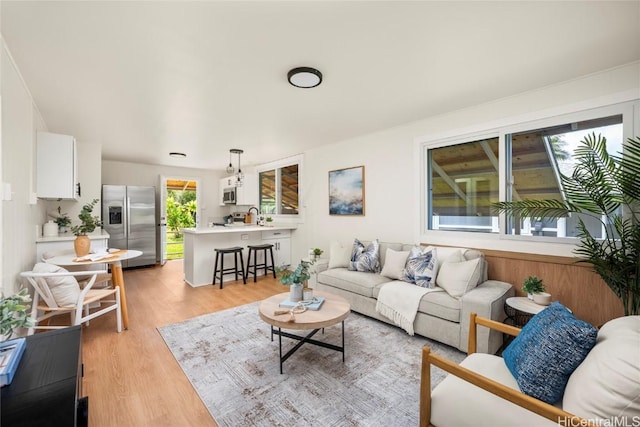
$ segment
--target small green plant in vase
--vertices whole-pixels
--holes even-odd
[[[291,269],[289,265],[283,268],[278,268],[277,271],[280,275],[280,282],[284,285],[290,285],[290,299],[292,302],[301,301],[303,294],[303,288],[311,276],[310,268],[314,263],[313,259],[312,261],[302,261],[297,265],[295,269]]]
[[[60,205],[57,209],[57,215],[54,221],[58,226],[59,230],[59,232],[64,232],[68,231],[65,229],[71,225],[71,220],[67,213],[63,213],[62,214],[61,209]]]
[[[533,299],[533,294],[541,293],[545,291],[545,286],[544,288],[543,280],[535,276],[528,276],[523,282],[522,290],[528,294],[529,299]]]
[[[98,199],[94,199],[89,203],[85,204],[82,208],[78,216],[80,220],[80,225],[72,226],[71,230],[76,237],[74,244],[74,248],[78,257],[84,256],[88,254],[90,249],[90,241],[86,234],[92,233],[97,227],[102,227],[102,222],[99,216],[92,215],[94,207],[98,202]]]
[[[265,220],[266,221],[266,225],[269,226],[273,226],[273,218],[269,216],[267,216]]]
[[[313,251],[313,255],[316,260],[322,255],[324,251],[322,249],[318,248],[314,248]]]

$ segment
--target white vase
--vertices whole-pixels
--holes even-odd
[[[290,298],[289,296],[290,301],[295,302],[301,301],[303,296],[303,285],[300,283],[295,283],[291,285],[290,286]]]
[[[303,301],[311,301],[313,298],[313,289],[309,288],[303,288]]]
[[[533,301],[537,304],[545,306],[550,305],[551,301],[551,295],[548,293],[544,292],[540,292],[533,295]]]

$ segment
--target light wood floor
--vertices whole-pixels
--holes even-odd
[[[288,290],[275,279],[259,277],[257,284],[250,280],[245,286],[242,281],[225,283],[223,289],[219,290],[219,285],[194,288],[183,282],[182,260],[173,260],[161,267],[125,270],[124,275],[129,313],[129,329],[117,334],[114,311],[91,321],[89,326],[83,328],[84,395],[89,396],[89,425],[93,427],[186,426],[216,426],[214,421],[155,328],[205,314],[253,302]]]

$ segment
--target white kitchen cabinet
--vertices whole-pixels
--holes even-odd
[[[272,244],[274,245],[273,249],[274,259],[276,267],[280,267],[284,265],[291,265],[291,230],[275,230],[271,231],[262,231],[262,244]]]
[[[242,185],[236,187],[236,205],[254,206],[258,206],[258,178],[256,174],[245,174]]]
[[[234,176],[229,176],[231,177],[226,177],[221,179],[220,182],[220,187],[223,188],[229,188],[236,187],[237,181],[236,177]]]
[[[80,184],[78,180],[78,163],[76,141],[72,136],[43,132],[37,132],[36,167],[37,197],[44,199],[59,199],[76,200],[80,195]]]
[[[220,206],[225,206],[223,199],[223,193],[226,188],[236,188],[236,205],[254,206],[258,206],[258,178],[256,174],[245,174],[241,187],[237,185],[237,180],[235,176],[226,177],[221,179],[219,183],[219,202]]]

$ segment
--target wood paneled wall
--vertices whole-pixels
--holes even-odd
[[[599,276],[591,269],[590,264],[582,263],[576,263],[576,258],[518,253],[489,250],[481,250],[485,255],[488,262],[488,272],[489,278],[508,282],[514,285],[518,295],[525,295],[521,289],[523,280],[530,275],[535,275],[543,280],[547,292],[551,294],[553,301],[558,301],[573,311],[575,316],[596,326],[600,326],[607,321],[625,315],[621,301]]]
[[[521,289],[523,280],[530,275],[537,276],[543,280],[547,292],[551,294],[553,301],[558,301],[570,309],[577,318],[584,320],[596,326],[600,326],[609,320],[623,316],[624,312],[621,301],[596,273],[592,271],[589,264],[576,262],[576,258],[533,254],[482,249],[477,249],[485,254],[488,264],[488,278],[512,283],[518,296],[526,296]]]

